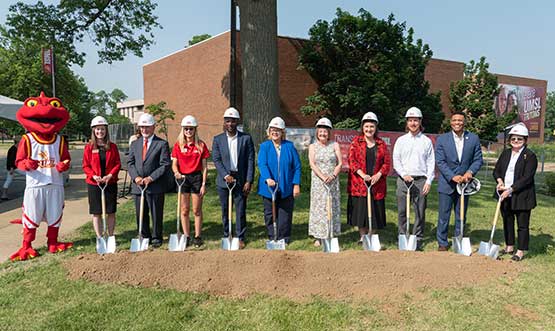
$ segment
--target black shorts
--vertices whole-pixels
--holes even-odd
[[[91,214],[102,214],[101,195],[101,190],[97,185],[93,185],[87,184],[88,190],[89,212]],[[117,200],[117,184],[108,184],[105,189],[106,213],[111,214],[116,212]]]
[[[203,172],[199,171],[189,174],[185,175],[185,181],[181,189],[182,194],[183,193],[191,193],[198,194],[200,193],[200,189],[202,185],[202,173]]]

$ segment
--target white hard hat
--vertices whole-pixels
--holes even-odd
[[[412,117],[417,118],[423,118],[422,113],[420,109],[416,107],[412,107],[408,109],[405,115],[406,118]]]
[[[181,124],[182,127],[197,127],[198,125],[196,118],[190,115],[187,115],[182,119]]]
[[[151,114],[147,113],[143,113],[139,118],[138,124],[136,124],[140,127],[141,126],[151,126],[155,125],[155,120],[153,116]]]
[[[529,135],[528,129],[527,128],[524,123],[518,123],[512,127],[509,133],[509,135],[516,135],[528,137]]]
[[[225,110],[223,118],[233,118],[240,119],[240,116],[238,110],[233,107],[231,107]]]
[[[472,195],[478,193],[481,187],[481,183],[480,182],[477,178],[473,177],[468,183],[459,183],[456,188],[459,195],[463,195],[463,188],[464,190],[464,195]]]
[[[281,129],[285,129],[285,124],[284,120],[280,117],[274,117],[270,122],[268,126],[269,129],[271,127]]]
[[[106,125],[107,127],[108,123],[107,120],[103,117],[101,116],[97,116],[93,118],[91,122],[91,128],[100,125]]]
[[[316,124],[316,127],[322,126],[329,127],[331,130],[333,127],[331,122],[328,118],[324,117],[320,119],[319,119]]]
[[[376,121],[374,122],[379,123],[378,119],[375,113],[371,112],[367,112],[362,118],[361,122],[368,121]]]

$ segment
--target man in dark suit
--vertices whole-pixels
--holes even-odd
[[[138,125],[141,133],[141,137],[134,141],[130,147],[128,159],[128,171],[133,183],[131,193],[135,195],[135,200],[137,220],[137,227],[139,222],[140,200],[141,191],[137,185],[146,186],[142,234],[143,238],[149,238],[152,246],[156,248],[161,247],[163,236],[163,217],[164,195],[167,189],[165,175],[170,166],[169,147],[166,141],[154,135],[155,123],[154,117],[151,114],[145,113],[139,119]],[[152,233],[149,224],[149,210],[152,215]]]
[[[456,184],[469,182],[481,167],[483,162],[480,142],[478,136],[474,134],[464,130],[465,120],[465,114],[461,112],[456,112],[451,115],[450,123],[452,131],[442,134],[437,138],[435,159],[439,172],[438,182],[439,202],[439,215],[437,229],[437,238],[439,246],[438,251],[448,251],[448,229],[451,211],[453,205],[455,209],[455,236],[459,236],[460,226],[460,196],[456,189]],[[465,201],[464,219],[466,219],[466,208],[468,205],[468,196],[465,196]]]
[[[250,192],[254,176],[254,164],[255,158],[254,145],[250,135],[237,130],[238,121],[240,120],[239,112],[234,108],[228,108],[224,113],[224,132],[214,137],[212,148],[212,153],[213,161],[217,170],[216,184],[221,203],[222,209],[223,237],[228,237],[228,185],[232,186],[233,182],[236,181],[236,185],[232,192],[236,215],[236,236],[240,239],[239,246],[242,249],[245,245],[246,223],[246,212],[247,198]]]

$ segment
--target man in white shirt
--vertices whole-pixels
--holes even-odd
[[[417,250],[421,250],[425,223],[425,212],[427,201],[427,194],[430,192],[431,184],[434,178],[435,159],[433,147],[431,140],[422,133],[422,113],[417,107],[412,107],[406,111],[406,134],[398,138],[394,146],[393,153],[393,166],[398,176],[396,193],[398,205],[398,230],[399,234],[405,235],[407,228],[406,206],[407,188],[413,184],[410,191],[410,199],[415,212],[414,224],[412,232],[417,238]]]

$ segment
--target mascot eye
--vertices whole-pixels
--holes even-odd
[[[60,102],[56,100],[52,100],[51,102],[50,100],[50,105],[51,105],[56,108],[60,107],[61,105],[61,103]]]
[[[38,103],[38,101],[36,100],[29,100],[28,102],[27,100],[26,106],[29,107],[35,107]]]

